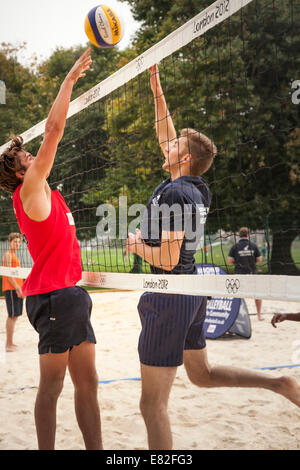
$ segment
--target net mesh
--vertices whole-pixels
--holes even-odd
[[[177,50],[161,58],[159,65],[161,83],[176,130],[188,127],[198,130],[213,140],[219,151],[210,170],[204,176],[211,190],[212,200],[206,224],[199,239],[195,256],[197,265],[217,265],[230,274],[235,268],[227,263],[230,247],[239,240],[238,229],[242,226],[249,227],[251,240],[257,244],[263,259],[258,265],[258,274],[298,276],[300,267],[299,180],[299,108],[293,101],[293,86],[300,60],[294,51],[299,50],[299,4],[293,1],[265,0],[261,2],[215,2],[214,7],[190,24],[200,35]],[[136,61],[136,75],[107,94],[69,117],[49,181],[51,188],[61,192],[75,219],[78,238],[81,246],[83,270],[88,273],[150,273],[150,265],[140,257],[126,252],[127,233],[140,226],[142,213],[153,191],[167,176],[162,169],[163,156],[157,140],[155,129],[154,101],[149,82],[150,74],[147,69],[147,53]],[[17,230],[10,197],[2,192],[0,202],[4,216],[0,224],[1,237],[5,241],[8,233]],[[42,135],[26,142],[26,148],[34,155],[40,146]],[[29,255],[22,255],[22,267],[30,268],[32,264]],[[233,3],[239,5],[239,11],[230,15],[226,8],[232,8]],[[217,16],[220,23],[201,33]],[[151,52],[148,65],[156,63]],[[7,248],[7,242],[2,241],[2,252]],[[162,45],[157,44],[157,51],[161,51]],[[169,43],[177,42],[175,37]]]

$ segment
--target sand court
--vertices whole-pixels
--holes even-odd
[[[183,367],[179,367],[169,402],[169,412],[173,433],[175,450],[230,450],[263,449],[267,450],[286,449],[295,450],[300,448],[300,409],[282,397],[265,390],[224,388],[207,390],[198,388],[190,383]],[[136,306],[141,292],[109,292],[91,294],[93,306],[92,321],[98,343],[96,361],[99,378],[99,398],[101,409],[104,449],[109,450],[134,450],[148,449],[145,426],[139,410],[140,383],[140,372],[137,348],[140,324]],[[0,299],[0,450],[26,450],[37,449],[37,445],[33,411],[39,379],[39,369],[37,348],[38,336],[30,324],[25,314],[16,322],[15,343],[20,347],[16,353],[4,353],[6,313],[4,299]],[[294,376],[300,383],[300,322],[282,322],[275,330],[270,323],[272,313],[300,312],[299,303],[263,301],[263,311],[264,321],[260,322],[251,314],[252,336],[250,340],[233,337],[215,340],[207,340],[208,356],[211,364],[231,365],[253,369],[268,368],[265,372],[276,376],[285,375]],[[73,385],[67,372],[64,389],[58,402],[56,444],[56,450],[84,450],[83,440],[76,421],[73,402]],[[254,314],[256,310],[253,299],[246,299],[249,313]]]

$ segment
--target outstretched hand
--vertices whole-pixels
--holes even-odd
[[[285,319],[286,321],[286,315],[284,314],[275,314],[272,319],[271,322],[271,323],[274,328],[278,328],[276,327],[276,323],[279,323],[284,321]]]
[[[91,47],[89,47],[81,56],[75,63],[69,73],[68,76],[74,83],[75,84],[79,78],[83,77],[86,75],[84,72],[89,69],[90,66],[92,62],[92,59],[90,54],[91,52]]]
[[[160,80],[158,65],[156,64],[149,68],[150,74],[150,85],[153,93],[155,97],[159,96],[163,93],[161,85]]]

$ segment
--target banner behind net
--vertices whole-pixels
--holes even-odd
[[[190,276],[152,276],[148,263],[126,251],[127,233],[140,226],[140,218],[153,191],[167,176],[161,168],[163,156],[157,141],[153,96],[150,88],[148,67],[159,61],[160,78],[176,130],[188,127],[201,131],[214,141],[218,149],[218,154],[212,167],[204,177],[211,189],[212,202],[205,227],[198,242],[195,258],[198,265],[217,265],[232,277],[233,267],[227,264],[229,249],[238,239],[237,233],[240,226],[250,227],[251,238],[260,248],[262,257],[257,276],[234,276],[241,286],[237,294],[256,297],[298,299],[300,259],[299,218],[299,111],[293,94],[298,62],[295,51],[299,48],[299,6],[297,2],[280,0],[248,1],[223,0],[216,2],[190,22],[71,104],[64,136],[60,144],[49,182],[51,188],[61,191],[74,216],[81,248],[85,284],[167,291],[213,295],[220,289],[225,296],[233,293],[226,290],[225,280],[214,279],[210,276],[195,280]],[[6,216],[0,223],[1,236],[4,241],[10,231],[18,231],[9,197],[2,193],[0,204],[5,206]],[[41,144],[44,122],[24,133],[27,148],[34,155]],[[24,244],[23,253],[20,257],[22,267],[30,269],[32,262]],[[3,240],[1,255],[7,246]]]

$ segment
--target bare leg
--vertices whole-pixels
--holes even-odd
[[[257,310],[257,315],[259,321],[264,320],[261,315],[262,303],[262,299],[255,299],[256,308]]]
[[[55,445],[56,419],[56,411],[57,401],[62,389],[64,380],[65,373],[68,361],[69,351],[61,354],[46,354],[40,355],[40,382],[35,405],[35,418],[38,441],[39,450],[53,450]]]
[[[13,338],[17,317],[7,317],[6,326],[6,351],[8,352],[12,352],[16,350],[18,348],[17,347],[13,342]]]
[[[300,407],[300,387],[294,378],[285,376],[279,377],[273,377],[263,373],[241,368],[221,366],[211,367],[208,362],[206,348],[202,350],[186,350],[184,353],[184,363],[188,375],[192,383],[201,387],[238,387],[261,388],[269,390],[282,395],[298,406]]]
[[[98,387],[98,378],[95,366],[95,344],[87,342],[83,342],[78,346],[74,346],[70,352],[69,365],[69,370],[75,389],[75,410],[78,423],[84,438],[86,449],[91,450],[96,450],[103,449],[102,442],[101,431],[100,412],[97,395]]]
[[[172,449],[172,435],[167,410],[168,400],[170,392],[176,373],[177,367],[154,367],[141,364],[142,392],[140,403],[140,409],[146,425],[148,436],[148,441],[149,449],[164,450]]]

